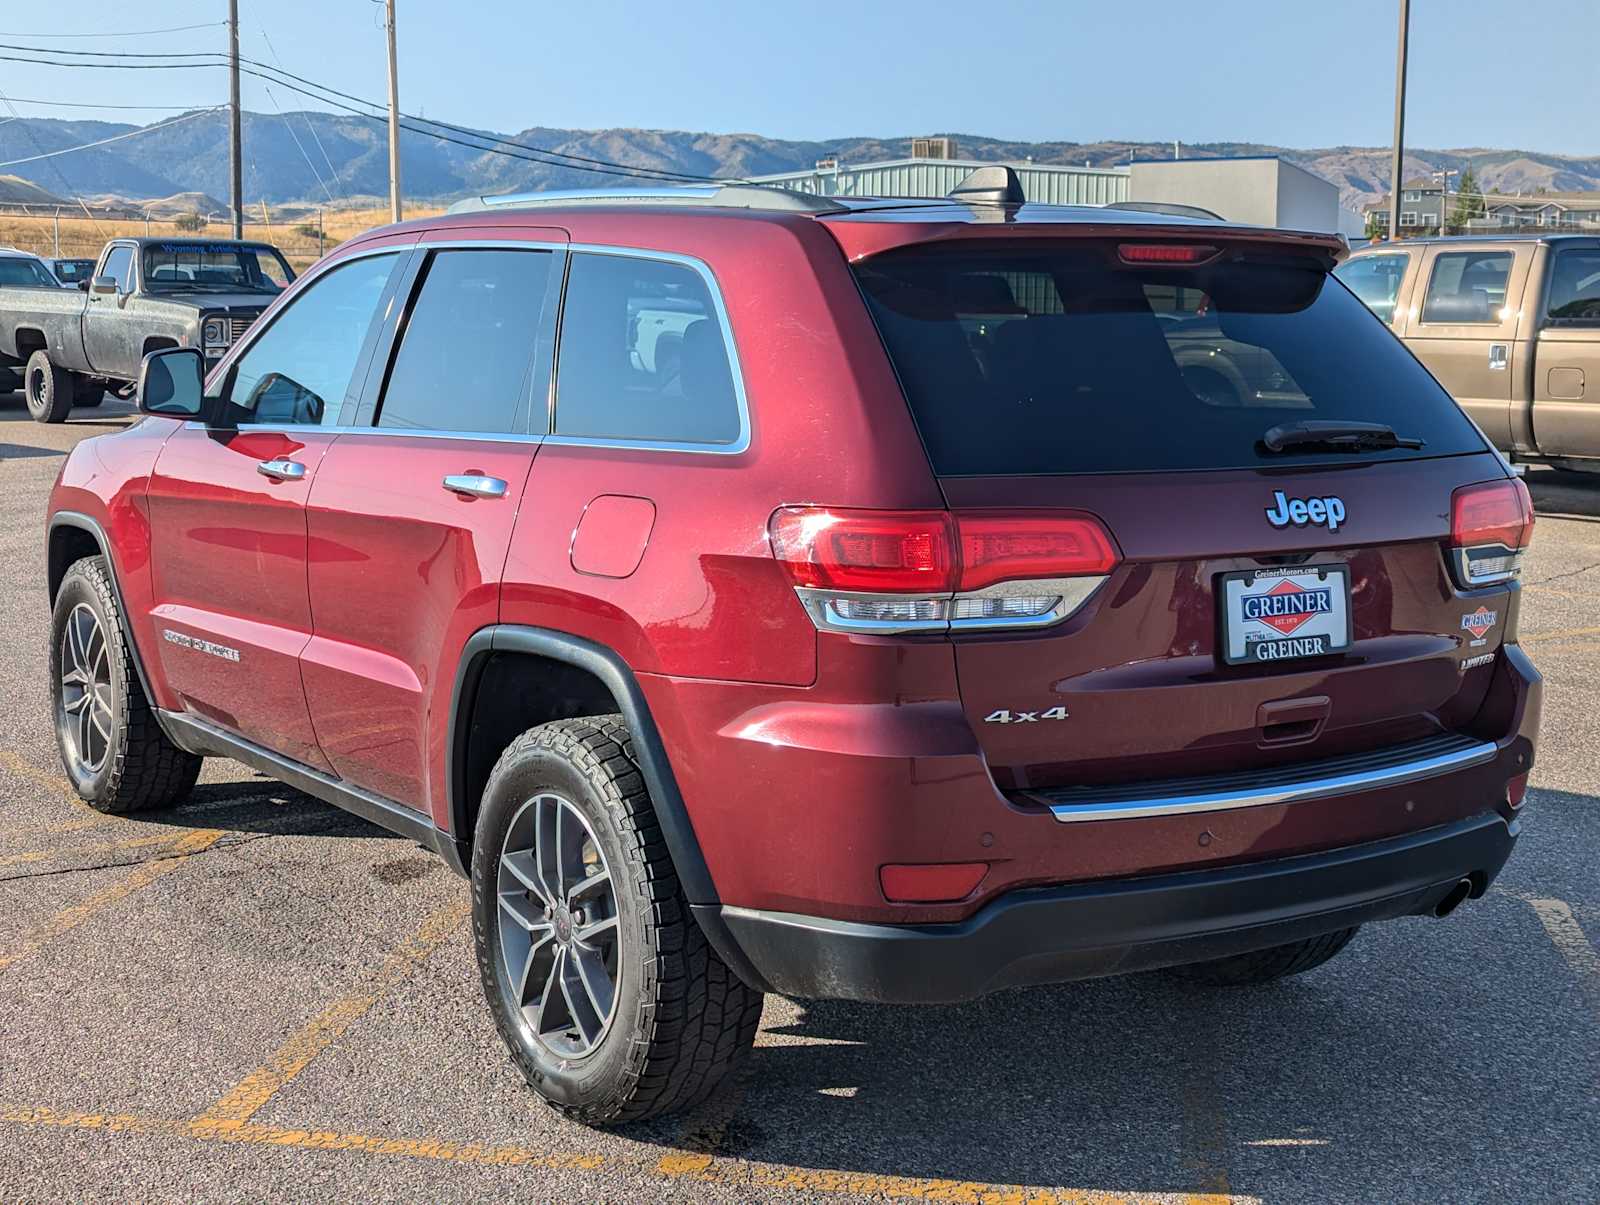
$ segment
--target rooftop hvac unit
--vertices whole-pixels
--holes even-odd
[[[957,150],[955,140],[947,136],[918,138],[912,139],[912,157],[949,160],[957,158]]]

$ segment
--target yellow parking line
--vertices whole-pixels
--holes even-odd
[[[62,846],[46,849],[32,850],[0,856],[0,867],[36,863],[72,855],[109,854],[169,843],[175,841],[175,834],[170,831],[131,839],[78,846]]]
[[[894,1200],[964,1205],[1142,1205],[1171,1197],[1151,1192],[1124,1193],[1091,1189],[1030,1187],[760,1164],[699,1154],[672,1154],[653,1161],[588,1152],[554,1154],[514,1145],[493,1146],[434,1137],[404,1138],[325,1130],[283,1128],[250,1123],[233,1125],[200,1119],[170,1120],[131,1115],[78,1112],[0,1103],[0,1122],[26,1127],[172,1137],[204,1141],[430,1160],[464,1164],[594,1172],[604,1170],[613,1193],[617,1174],[687,1181],[732,1189],[782,1189],[810,1195],[872,1195]],[[1244,1201],[1252,1199],[1216,1197],[1201,1200]]]
[[[133,871],[82,902],[57,912],[25,935],[18,946],[9,952],[0,954],[0,971],[59,936],[71,930],[102,909],[116,903],[174,870],[191,855],[209,848],[223,835],[222,830],[190,831],[172,843],[170,856],[154,858],[141,864]]]
[[[365,977],[355,991],[335,1001],[288,1040],[270,1058],[203,1113],[193,1123],[225,1128],[243,1125],[359,1019],[366,1014],[379,999],[416,969],[468,917],[471,903],[463,901],[449,905],[430,916],[419,930]]]
[[[1576,976],[1595,1013],[1600,1016],[1600,956],[1584,931],[1568,903],[1560,899],[1523,896],[1524,901],[1534,910],[1550,939]]]
[[[81,799],[62,776],[41,770],[11,750],[0,750],[0,767],[37,785],[42,786],[77,809],[90,813],[89,817],[73,823],[72,827],[92,827],[111,822],[111,818],[97,812]]]

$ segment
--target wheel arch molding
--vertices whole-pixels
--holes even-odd
[[[451,700],[450,727],[445,751],[451,837],[465,860],[472,837],[472,825],[476,810],[469,773],[474,757],[475,711],[486,673],[499,655],[535,657],[567,666],[598,681],[609,693],[633,737],[636,759],[643,776],[685,897],[692,906],[720,902],[659,732],[633,672],[615,650],[567,633],[529,626],[501,624],[480,629],[465,643],[459,661]]]
[[[111,553],[111,543],[101,523],[92,516],[76,511],[61,510],[50,515],[47,527],[47,571],[49,598],[53,606],[66,572],[75,561],[86,555],[100,555],[104,560],[118,611],[118,621],[145,698],[154,701],[150,678],[145,665],[142,651],[134,634],[116,560]],[[95,553],[86,552],[88,544],[75,539],[72,533],[86,533],[95,546]]]

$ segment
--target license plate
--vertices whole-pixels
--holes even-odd
[[[1344,564],[1235,572],[1222,576],[1223,660],[1229,664],[1275,662],[1336,653],[1350,648],[1349,571]]]

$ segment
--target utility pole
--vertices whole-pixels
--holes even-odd
[[[242,140],[239,51],[239,31],[238,0],[229,0],[230,60],[230,181],[233,239],[243,239]]]
[[[1389,233],[1389,242],[1398,241],[1399,235],[1403,173],[1404,115],[1406,91],[1409,15],[1409,0],[1399,0],[1399,27],[1393,150],[1391,177],[1391,199]]]
[[[389,166],[392,221],[399,222],[402,218],[399,139],[400,127],[399,101],[396,52],[395,0],[386,0],[386,24],[388,59],[389,143]]]

